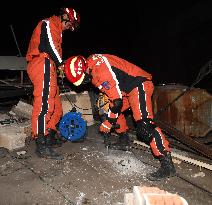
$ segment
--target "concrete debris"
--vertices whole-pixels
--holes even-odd
[[[81,192],[79,193],[79,197],[77,197],[77,200],[76,205],[81,205],[85,203],[83,202],[85,197],[85,193]]]
[[[0,121],[5,121],[5,119],[9,119],[9,116],[6,114],[0,114]]]
[[[5,149],[6,148],[0,147],[0,158],[4,158],[6,156],[7,152]]]
[[[130,152],[124,152],[123,154],[119,154],[119,155],[110,153],[110,155],[106,157],[106,159],[111,165],[113,169],[117,171],[122,175],[133,176],[137,175],[141,176],[145,176],[147,172],[151,171],[150,170],[149,167],[148,167],[140,161],[134,157],[134,155]]]
[[[181,164],[183,162],[181,160],[175,159],[173,157],[173,162],[176,164]]]
[[[194,178],[199,177],[205,177],[205,173],[203,172],[199,172],[193,175],[190,176]]]
[[[28,136],[24,133],[22,133],[20,129],[18,130],[16,126],[10,125],[6,125],[8,126],[0,126],[0,147],[2,147],[6,148],[11,151],[12,150],[21,148],[25,146],[25,141],[27,137]]]
[[[25,141],[28,136],[31,136],[31,117],[33,106],[27,103],[20,100],[17,105],[13,107],[11,111],[7,114],[0,114],[0,124],[1,128],[0,133],[0,147],[3,147],[7,149],[12,150],[21,148],[25,146]],[[77,111],[78,112],[82,113],[82,118],[87,122],[87,126],[93,125],[94,123],[92,112],[92,108],[89,96],[87,92],[80,94],[71,92],[69,93],[63,93],[62,98],[63,114],[68,112],[73,108],[71,107],[76,107]]]
[[[24,118],[31,119],[32,107],[33,109],[32,105],[29,104],[22,101],[19,101],[17,105],[13,107],[11,111],[20,117]]]
[[[12,150],[18,149],[24,147],[26,138],[31,135],[31,122],[28,120],[21,120],[20,116],[15,114],[13,111],[12,113],[2,114],[0,114],[0,123],[1,121],[0,128],[0,147],[3,147],[11,151]],[[26,116],[24,113],[22,116]]]
[[[82,118],[87,122],[87,126],[90,126],[94,124],[93,114],[92,111],[92,107],[89,95],[86,91],[82,93],[77,93],[73,91],[69,91],[71,92],[62,93],[61,95],[63,111],[64,114],[70,112],[70,111],[74,106],[78,112],[82,113]]]
[[[18,156],[23,155],[27,154],[26,153],[26,151],[22,150],[24,151],[21,151],[17,152],[17,154]]]

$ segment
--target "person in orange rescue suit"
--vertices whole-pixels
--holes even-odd
[[[91,81],[94,86],[98,88],[101,92],[106,94],[110,102],[110,106],[107,117],[107,120],[101,123],[100,131],[104,133],[108,133],[111,131],[112,125],[118,124],[121,126],[115,130],[119,136],[118,142],[111,145],[111,148],[120,149],[125,149],[129,144],[129,138],[127,134],[128,127],[123,112],[129,108],[132,110],[133,116],[137,126],[136,125],[137,136],[139,140],[144,140],[148,142],[155,157],[158,157],[161,165],[157,171],[149,174],[146,176],[151,180],[158,180],[175,175],[176,171],[172,161],[169,144],[161,130],[154,122],[151,98],[153,93],[154,87],[151,74],[150,74],[141,68],[125,60],[113,55],[105,54],[94,54],[89,56],[87,60],[82,56],[71,57],[70,68],[66,65],[64,69],[67,79],[77,86],[87,83]],[[82,76],[75,78],[71,75],[76,71],[80,69],[78,65],[80,65],[81,70],[86,70]],[[86,68],[82,69],[83,64]],[[82,63],[76,63],[80,61]]]
[[[72,8],[61,8],[61,12],[59,16],[54,15],[48,18],[41,20],[37,25],[34,30],[30,40],[26,56],[27,64],[27,73],[32,82],[34,87],[33,94],[34,98],[32,116],[32,137],[36,143],[36,152],[39,157],[50,158],[58,160],[59,159],[63,159],[63,156],[57,153],[53,148],[61,145],[62,140],[58,141],[55,135],[57,129],[57,125],[62,115],[62,108],[61,99],[59,93],[59,88],[57,82],[57,69],[63,70],[62,51],[61,45],[62,43],[62,35],[63,31],[68,30],[74,31],[79,28],[80,20],[80,15]]]

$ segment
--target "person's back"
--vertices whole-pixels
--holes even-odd
[[[150,74],[141,68],[121,58],[114,55],[106,54],[94,54],[89,57],[87,61],[88,67],[92,67],[91,71],[93,76],[92,83],[94,84],[98,87],[103,84],[103,88],[106,83],[109,87],[113,87],[115,84],[119,84],[119,90],[128,93],[134,89],[136,87],[142,82],[149,80],[149,82],[152,78],[151,74]]]
[[[28,62],[32,60],[33,58],[33,56],[39,55],[38,44],[39,46],[40,41],[41,40],[37,37],[40,36],[41,31],[40,27],[41,29],[41,26],[42,22],[40,21],[34,30],[31,37],[27,52],[26,57],[26,59]]]
[[[141,68],[130,62],[124,59],[114,55],[107,54],[103,54],[108,60],[111,66],[118,68],[123,71],[127,73],[128,75],[136,77],[141,76],[147,78],[149,80],[153,79],[152,78],[151,74]]]

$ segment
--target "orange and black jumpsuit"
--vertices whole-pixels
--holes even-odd
[[[154,88],[153,84],[151,80],[152,78],[151,74],[148,73],[139,67],[125,60],[113,55],[105,54],[94,54],[89,57],[87,61],[92,77],[92,84],[96,87],[98,87],[100,91],[106,94],[111,102],[116,99],[122,99],[123,105],[121,110],[121,114],[118,115],[113,113],[110,109],[108,112],[108,117],[111,118],[118,117],[117,122],[121,127],[115,131],[118,133],[122,133],[128,130],[127,124],[123,112],[130,108],[132,111],[135,122],[148,118],[153,119],[152,101],[151,100]],[[164,154],[164,152],[170,151],[169,144],[164,135],[159,127],[155,127],[154,135],[150,143],[151,148],[155,156],[160,156]]]
[[[56,16],[49,17],[51,18],[40,21],[34,30],[31,38],[26,56],[27,63],[27,72],[33,84],[34,88],[33,94],[34,98],[32,116],[32,137],[35,138],[37,134],[41,134],[48,135],[48,128],[56,130],[56,125],[59,121],[62,115],[62,106],[60,97],[59,92],[59,88],[57,82],[57,73],[56,71],[57,67],[61,65],[62,61],[62,51],[61,47],[62,41],[62,26],[60,18]]]

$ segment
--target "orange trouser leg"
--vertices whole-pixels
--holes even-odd
[[[62,108],[61,97],[59,93],[59,87],[57,87],[57,91],[56,95],[54,99],[54,110],[49,121],[47,125],[48,128],[50,128],[54,130],[56,130],[56,127],[55,127],[59,121],[62,115]]]
[[[124,114],[120,114],[117,120],[117,124],[121,125],[120,126],[120,128],[115,130],[117,131],[115,132],[119,133],[123,133],[127,131],[129,129],[126,122],[126,118],[125,118]]]
[[[34,98],[32,116],[32,135],[33,137],[39,134],[48,134],[48,128],[55,128],[54,124],[57,120],[62,112],[62,106],[58,103],[59,99],[58,94],[57,96],[58,91],[57,80],[56,70],[53,63],[47,58],[39,57],[30,62],[28,66],[27,71],[32,82],[34,86],[34,90],[33,92]],[[57,107],[59,109],[54,109]]]
[[[135,121],[138,121],[147,118],[153,119],[152,103],[151,99],[153,92],[154,87],[151,81],[148,81],[144,82],[139,86],[133,89],[129,94],[129,101],[133,114]],[[164,135],[159,127],[156,127],[155,130],[152,141],[151,140],[150,146],[155,156],[159,156],[163,155],[164,151],[170,151],[169,143],[166,139]]]

